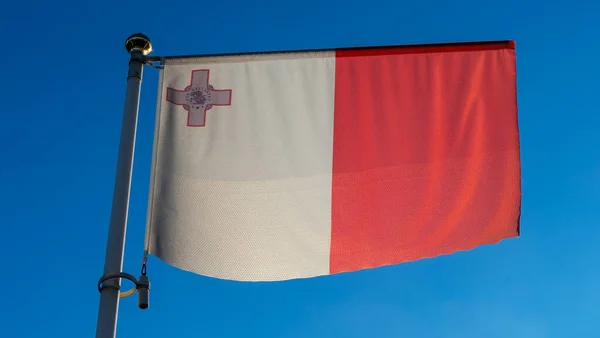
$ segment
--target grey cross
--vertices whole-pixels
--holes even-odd
[[[182,106],[188,113],[188,118],[187,125],[191,127],[204,127],[206,122],[206,111],[210,110],[213,106],[224,106],[231,105],[232,89],[219,90],[215,90],[212,85],[209,85],[209,70],[202,70],[193,70],[192,72],[190,85],[183,90],[179,90],[167,87],[167,91],[166,100],[174,104]]]

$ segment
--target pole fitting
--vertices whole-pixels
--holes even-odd
[[[152,50],[152,45],[150,39],[145,35],[141,33],[137,33],[128,37],[125,43],[125,47],[128,53],[132,54],[137,52],[145,56],[149,54]]]
[[[137,286],[138,296],[138,305],[140,309],[147,309],[149,305],[149,299],[150,283],[148,277],[145,275],[141,275],[138,280]]]
[[[138,307],[141,309],[147,309],[149,306],[149,297],[150,285],[149,278],[145,275],[140,276],[138,280],[132,274],[121,272],[119,273],[113,273],[102,276],[98,282],[98,289],[101,294],[103,289],[111,287],[120,290],[119,283],[114,281],[123,278],[129,280],[135,284],[133,288],[125,292],[119,294],[119,298],[125,298],[132,295],[137,291],[138,293]]]

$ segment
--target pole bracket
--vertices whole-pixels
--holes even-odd
[[[162,59],[156,64],[153,58],[150,58],[145,56],[138,53],[133,53],[131,56],[130,62],[133,61],[138,61],[145,65],[149,66],[156,69],[164,69],[164,67],[162,64],[163,60]]]
[[[101,293],[104,288],[108,288],[110,287],[115,288],[120,291],[120,287],[118,283],[112,282],[114,280],[123,278],[128,280],[134,283],[136,285],[133,288],[125,292],[119,293],[119,298],[125,298],[133,295],[137,290],[138,294],[138,304],[139,308],[143,309],[147,309],[149,304],[149,297],[150,283],[148,277],[145,275],[140,276],[137,280],[133,275],[122,272],[118,273],[113,273],[107,274],[101,277],[98,282],[98,291]],[[113,283],[104,283],[110,281]]]

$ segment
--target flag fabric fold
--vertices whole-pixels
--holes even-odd
[[[521,181],[516,88],[516,61],[514,41],[502,42],[363,48],[318,51],[168,58],[160,74],[146,241],[149,253],[178,268],[211,277],[244,281],[270,281],[312,277],[394,264],[445,255],[518,236],[521,201]]]

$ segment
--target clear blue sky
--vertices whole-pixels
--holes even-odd
[[[128,57],[122,44],[129,34],[141,31],[152,37],[156,55],[191,54],[506,39],[517,40],[518,93],[523,169],[522,237],[448,256],[354,273],[289,282],[249,284],[215,280],[177,270],[152,257],[147,268],[152,282],[151,307],[145,311],[138,310],[135,296],[121,301],[118,337],[444,337],[479,338],[596,337],[600,328],[600,131],[600,81],[599,5],[590,0],[520,1],[410,1],[377,0],[231,1],[60,1],[7,1],[0,11],[1,56],[0,105],[0,337],[94,337],[99,296],[95,284],[102,273],[125,88]],[[142,255],[158,72],[147,67],[143,85],[125,264],[125,270],[138,275]]]

